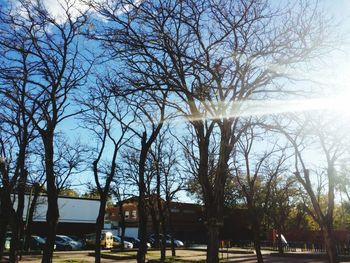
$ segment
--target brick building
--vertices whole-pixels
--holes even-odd
[[[200,242],[204,242],[207,240],[206,235],[205,216],[203,206],[197,204],[176,202],[171,202],[170,207],[171,220],[175,237],[185,241]],[[125,235],[137,237],[138,235],[138,213],[137,208],[138,202],[136,197],[128,199],[107,209],[106,218],[110,223],[112,228],[116,229],[120,233],[120,226],[121,219],[119,210],[121,203],[125,221]],[[221,233],[221,239],[240,240],[245,240],[250,239],[251,235],[247,221],[247,213],[245,209],[227,209],[224,218],[224,224]],[[149,235],[155,231],[152,222],[151,211],[148,211],[148,218],[147,231]],[[149,203],[156,205],[156,200],[148,199]],[[170,232],[170,226],[167,224],[167,231]]]

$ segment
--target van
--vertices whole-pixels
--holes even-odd
[[[101,239],[100,243],[102,248],[107,249],[113,248],[113,236],[112,232],[106,231],[108,232],[102,232],[101,235]],[[85,237],[85,241],[88,247],[95,247],[96,235],[96,233],[90,233],[92,234],[87,234]]]

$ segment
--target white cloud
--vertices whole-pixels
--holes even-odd
[[[70,10],[69,8],[70,14],[74,17],[79,16],[80,14],[88,9],[88,6],[83,3],[82,1],[78,0],[74,1],[54,0],[42,0],[43,3],[51,15],[52,15],[56,18],[58,22],[64,22],[67,18],[66,14],[65,13],[65,8],[66,10],[69,5]]]

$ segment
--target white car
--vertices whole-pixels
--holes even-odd
[[[133,244],[130,242],[124,240],[124,248],[127,249],[131,249],[133,248]],[[115,242],[120,244],[121,242],[121,238],[118,236],[113,236],[114,243]]]

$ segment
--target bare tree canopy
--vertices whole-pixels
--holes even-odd
[[[247,125],[240,122],[240,117],[246,109],[241,106],[241,101],[262,99],[279,96],[294,89],[288,90],[278,81],[287,78],[286,70],[320,55],[322,48],[326,46],[328,37],[328,25],[316,5],[303,1],[281,7],[275,7],[268,1],[151,1],[138,2],[126,1],[114,1],[106,3],[92,2],[91,6],[107,19],[109,23],[101,24],[91,35],[100,41],[110,56],[124,66],[115,71],[115,78],[119,80],[119,88],[127,92],[142,90],[167,90],[171,92],[167,103],[185,116],[192,125],[198,150],[198,177],[202,190],[207,216],[208,236],[209,242],[207,260],[211,262],[218,262],[218,230],[222,224],[222,213],[229,158],[235,144]],[[210,179],[208,167],[209,146],[216,136],[218,156],[213,173],[214,180]]]

